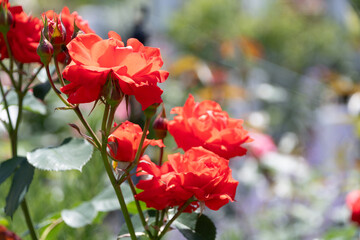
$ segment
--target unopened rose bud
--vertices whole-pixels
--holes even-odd
[[[5,34],[9,31],[11,26],[13,22],[13,18],[11,12],[8,11],[7,6],[2,6],[2,4],[1,3],[0,14],[0,32]]]
[[[161,116],[158,116],[155,120],[153,124],[153,128],[155,132],[156,138],[159,139],[163,139],[165,138],[167,134],[167,130],[168,120],[165,118]]]
[[[66,42],[66,30],[60,19],[60,25],[59,22],[56,18],[55,28],[54,28],[52,33],[50,33],[51,35],[50,40],[51,38],[51,43],[53,44],[54,48],[54,54],[56,55],[62,52],[62,46],[64,46]]]
[[[54,52],[54,49],[52,45],[44,36],[43,32],[41,32],[41,37],[40,42],[37,48],[37,53],[40,57],[42,63],[46,66],[50,63],[52,57]]]

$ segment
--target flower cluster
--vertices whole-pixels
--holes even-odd
[[[247,151],[241,144],[252,141],[242,126],[242,120],[232,119],[221,108],[216,102],[210,101],[204,101],[197,104],[191,94],[183,107],[176,107],[172,109],[171,113],[179,114],[173,120],[168,122],[168,129],[170,133],[174,138],[179,147],[186,151],[183,156],[179,153],[168,156],[168,161],[161,166],[157,166],[146,156],[143,157],[138,166],[137,172],[139,176],[147,175],[150,178],[142,179],[136,187],[145,191],[136,195],[137,199],[145,202],[148,207],[152,207],[159,210],[170,207],[181,206],[185,204],[188,200],[193,198],[193,201],[187,207],[185,211],[190,212],[198,208],[201,203],[213,210],[217,210],[230,201],[234,201],[237,184],[239,183],[232,178],[229,166],[229,158],[244,155]]]
[[[203,202],[209,209],[216,210],[234,199],[238,182],[233,179],[231,175],[231,169],[229,168],[227,160],[201,147],[196,147],[186,151],[184,155],[177,153],[168,156],[168,161],[160,167],[155,164],[146,156],[141,160],[138,166],[138,175],[150,175],[152,179],[140,181],[137,185],[138,189],[143,189],[144,191],[136,195],[136,199],[146,202],[147,206],[155,208],[159,210],[169,207],[181,206],[193,196],[197,199],[184,211],[190,211],[195,209],[199,206],[198,201]]]

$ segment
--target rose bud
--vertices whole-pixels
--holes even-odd
[[[157,139],[163,139],[166,137],[167,133],[168,119],[167,121],[165,109],[163,105],[162,111],[157,117],[154,121],[153,124],[153,129],[155,130],[155,134]]]
[[[49,64],[53,55],[54,51],[53,45],[46,39],[43,32],[41,32],[41,37],[40,42],[37,48],[37,53],[40,57],[42,63],[46,66]]]
[[[51,43],[53,44],[54,48],[54,54],[56,55],[62,51],[62,46],[64,46],[66,41],[66,32],[65,28],[62,23],[61,20],[55,19],[56,23],[53,23],[53,24],[52,28],[50,28],[50,34]],[[53,29],[53,31],[51,31],[51,29]],[[59,23],[60,21],[60,25]],[[55,24],[55,28],[54,26]]]
[[[10,26],[11,26],[13,22],[13,18],[11,12],[9,11],[8,10],[7,6],[3,6],[1,3],[0,14],[0,32],[5,34],[10,30]]]

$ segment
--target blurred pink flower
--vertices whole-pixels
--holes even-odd
[[[253,155],[257,158],[260,158],[266,154],[270,152],[273,152],[277,151],[277,147],[274,142],[271,136],[268,135],[263,133],[257,132],[251,132],[249,133],[250,137],[255,141],[253,141],[247,144],[247,146],[252,155]]]

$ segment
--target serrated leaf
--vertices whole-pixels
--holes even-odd
[[[79,228],[92,223],[92,222],[97,215],[97,212],[95,208],[91,202],[85,202],[79,206],[74,209],[70,210],[65,209],[61,211],[61,215],[65,223],[70,226],[74,228]]]
[[[7,196],[6,201],[5,211],[6,215],[11,216],[12,218],[12,216],[24,198],[28,190],[33,178],[34,171],[34,167],[31,165],[26,161],[22,161],[19,168],[16,171],[13,178],[9,193]]]
[[[204,239],[211,240],[215,240],[216,236],[216,229],[214,224],[213,223],[207,216],[194,213],[184,213],[180,215],[180,217],[175,220],[173,224],[182,234],[186,239],[191,240],[200,240]]]
[[[1,163],[0,164],[0,184],[5,181],[8,177],[12,175],[12,174],[15,170],[22,162],[22,161],[26,161],[26,158],[24,157],[20,157],[18,156],[5,161]]]
[[[34,167],[45,170],[59,171],[70,170],[77,170],[81,171],[83,166],[89,161],[92,155],[93,150],[93,146],[89,143],[83,139],[66,138],[60,146],[54,147],[45,148],[37,149],[27,154],[27,159]]]

